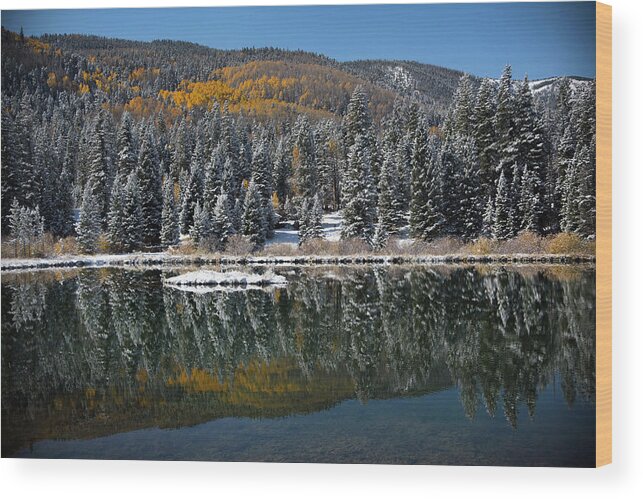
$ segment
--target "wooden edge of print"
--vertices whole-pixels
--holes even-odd
[[[611,286],[612,248],[611,226],[612,152],[612,6],[596,2],[596,9],[596,172],[597,243],[596,300],[596,467],[612,463],[612,290]]]

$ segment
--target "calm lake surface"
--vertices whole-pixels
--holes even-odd
[[[86,269],[2,274],[2,457],[372,463],[549,466],[594,466],[595,454],[595,268],[572,266],[501,267],[497,266],[392,266],[276,269],[289,280],[286,288],[198,293],[163,286],[163,278],[189,270]]]

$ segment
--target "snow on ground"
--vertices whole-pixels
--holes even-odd
[[[329,213],[324,215],[322,219],[322,231],[324,238],[330,241],[338,241],[340,238],[342,225],[342,221],[343,221],[341,212],[340,211]]]
[[[165,279],[165,282],[171,285],[204,286],[247,286],[278,285],[282,286],[286,284],[286,278],[269,271],[263,274],[249,273],[237,271],[219,272],[202,270],[187,273],[177,276]]]
[[[294,227],[294,221],[285,221],[282,226],[275,229],[274,233],[274,237],[266,241],[266,245],[283,244],[297,245],[299,240],[298,231]],[[340,237],[342,222],[342,215],[340,211],[328,213],[323,215],[322,222],[322,229],[323,237],[330,241],[338,241]]]
[[[282,226],[275,229],[273,238],[267,240],[265,245],[284,244],[289,244],[295,246],[298,244],[298,231],[294,227],[294,221],[286,221]]]

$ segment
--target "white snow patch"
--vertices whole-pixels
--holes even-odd
[[[330,241],[337,241],[340,239],[343,220],[342,214],[340,211],[329,213],[324,215],[322,219],[322,232],[324,238]]]
[[[294,227],[294,221],[290,220],[285,222],[282,226],[275,229],[273,238],[266,241],[266,246],[277,244],[288,244],[294,246],[298,245],[299,241],[299,232]],[[322,220],[322,234],[324,238],[330,241],[337,241],[340,239],[342,223],[343,220],[341,211],[328,213],[323,215]]]
[[[286,284],[286,278],[269,271],[263,274],[255,274],[237,271],[221,272],[202,270],[187,273],[177,276],[165,279],[165,282],[171,285],[204,286],[254,286],[275,285],[282,286]]]
[[[275,229],[274,232],[274,236],[270,239],[266,241],[266,245],[281,244],[289,244],[295,246],[298,244],[299,238],[298,234],[298,230],[294,229],[294,221],[286,221],[282,226]]]

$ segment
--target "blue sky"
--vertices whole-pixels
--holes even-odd
[[[407,59],[463,70],[479,76],[498,76],[505,64],[512,64],[516,78],[528,73],[532,79],[558,75],[574,75],[591,77],[595,76],[595,5],[592,1],[545,3],[384,5],[314,6],[302,7],[243,7],[2,11],[2,26],[15,31],[22,27],[28,36],[46,33],[80,33],[147,41],[161,38],[190,41],[217,48],[233,48],[270,46],[319,52],[339,60],[368,59]]]

